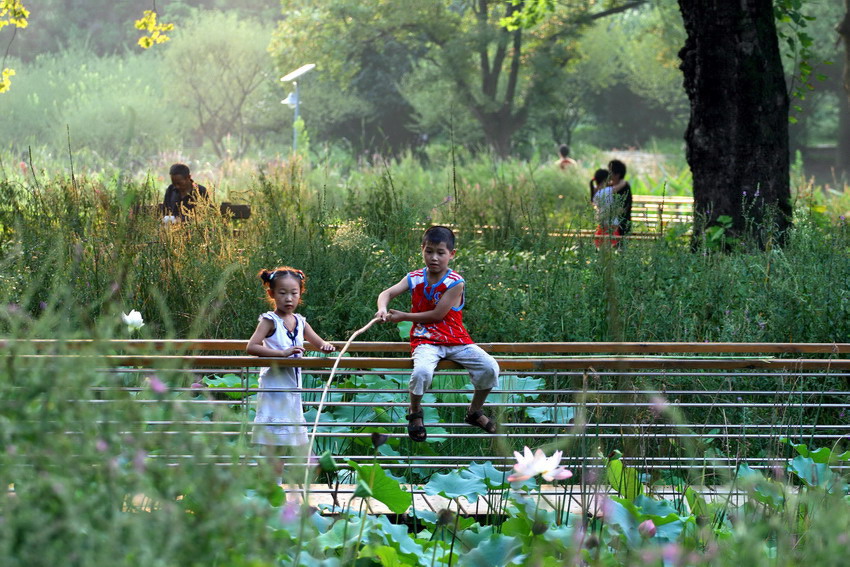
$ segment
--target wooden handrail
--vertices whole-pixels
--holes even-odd
[[[703,369],[724,370],[747,369],[786,369],[790,371],[817,370],[850,371],[850,359],[818,359],[738,358],[734,357],[716,358],[607,357],[545,358],[511,358],[495,357],[503,371],[609,370],[652,369]],[[68,358],[105,364],[113,366],[171,367],[184,366],[195,368],[234,368],[280,366],[294,366],[310,369],[326,369],[333,366],[337,358],[325,357],[281,358],[244,356],[114,355],[45,354],[20,354],[15,359],[39,361],[61,358]],[[411,357],[386,358],[380,357],[343,357],[338,364],[338,368],[353,369],[409,369],[413,366]],[[444,360],[437,367],[441,369],[458,369],[462,367],[456,363]]]
[[[687,353],[708,355],[713,354],[845,354],[850,353],[850,343],[749,343],[727,342],[720,343],[686,342],[523,342],[512,343],[492,342],[478,344],[486,351],[496,353],[604,354],[608,353],[627,354],[676,354]],[[92,347],[132,351],[149,350],[164,351],[245,351],[247,340],[237,339],[138,339],[134,340],[56,339],[0,339],[0,349],[31,346],[39,351],[59,347],[71,350]],[[356,341],[351,344],[348,352],[367,352],[410,353],[408,342],[386,342]],[[339,348],[345,344],[341,341],[330,341]],[[316,350],[308,345],[306,350]]]

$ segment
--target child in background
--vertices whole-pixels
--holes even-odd
[[[593,177],[589,183],[591,204],[593,204],[595,209],[594,198],[597,191],[605,186],[605,183],[609,175],[608,169],[601,168],[596,170]]]
[[[410,336],[414,366],[409,383],[410,401],[408,419],[408,435],[413,441],[422,442],[427,438],[420,401],[432,381],[435,368],[441,359],[453,360],[468,369],[475,390],[464,422],[493,434],[497,432],[497,424],[481,412],[483,405],[491,389],[498,385],[499,366],[493,357],[473,343],[462,322],[462,309],[464,305],[464,279],[447,266],[455,255],[455,236],[449,228],[434,225],[424,233],[421,248],[425,267],[407,274],[399,282],[383,291],[378,297],[376,317],[386,322],[412,321]],[[388,308],[388,301],[405,292],[412,293],[412,312],[403,312]]]
[[[267,292],[269,301],[276,309],[262,314],[256,329],[248,342],[246,353],[256,356],[300,358],[303,354],[305,339],[316,348],[325,352],[335,351],[335,347],[318,336],[303,316],[295,312],[306,290],[305,283],[306,277],[302,271],[286,266],[270,270],[262,270],[259,275]],[[288,452],[295,454],[306,453],[308,441],[307,431],[300,392],[261,391],[258,396],[253,437],[253,443],[276,448],[275,455],[282,456]],[[260,371],[260,388],[265,390],[302,388],[301,368],[296,367],[266,367]],[[276,459],[275,471],[281,476],[283,470],[283,459]],[[268,423],[285,425],[259,425]]]

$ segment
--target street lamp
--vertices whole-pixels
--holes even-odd
[[[297,121],[299,117],[299,105],[300,101],[299,86],[296,79],[315,68],[315,64],[309,63],[289,73],[280,79],[283,82],[293,82],[295,90],[289,93],[285,99],[280,102],[294,108],[293,129],[293,153],[295,153],[297,146]]]

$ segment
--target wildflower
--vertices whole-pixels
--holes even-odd
[[[602,518],[611,517],[614,511],[613,508],[613,502],[607,495],[600,493],[595,494],[591,503],[590,504],[590,511],[592,515],[598,518]]]
[[[167,392],[168,388],[166,384],[161,381],[158,377],[153,376],[148,379],[149,385],[152,391],[157,394],[163,394]]]
[[[40,301],[39,304],[39,309],[41,310],[45,310],[47,307],[47,303],[44,301]]]
[[[682,549],[678,544],[674,543],[666,544],[662,549],[662,559],[665,563],[677,563],[679,559],[682,555]]]
[[[289,500],[281,507],[280,518],[281,523],[285,525],[293,523],[298,520],[300,513],[300,504],[295,500]]]
[[[522,455],[516,451],[514,452],[517,462],[514,466],[515,473],[508,477],[508,482],[520,482],[526,480],[539,474],[547,481],[569,479],[573,474],[568,469],[559,466],[562,456],[562,451],[558,450],[551,457],[547,457],[541,449],[537,449],[534,453],[526,446]]]
[[[129,331],[134,331],[139,329],[144,326],[144,322],[140,312],[131,309],[130,313],[126,314],[122,312],[122,317],[123,321],[127,326]]]
[[[108,447],[108,445],[106,441],[102,439],[98,439],[96,442],[95,447],[97,451],[102,453],[107,451]]]
[[[642,538],[647,539],[652,538],[656,533],[657,529],[654,523],[651,519],[647,519],[638,526],[638,531]]]
[[[663,397],[658,395],[654,395],[650,398],[651,404],[651,410],[654,416],[657,417],[663,414],[667,407],[667,400]]]
[[[194,389],[198,389],[203,388],[206,386],[201,382],[193,382],[190,386],[190,388]]]
[[[147,453],[139,448],[136,453],[133,460],[133,467],[136,472],[140,474],[145,473],[146,467]]]

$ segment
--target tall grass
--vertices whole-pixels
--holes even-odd
[[[0,184],[0,336],[24,338],[127,337],[118,313],[138,308],[146,320],[140,336],[248,338],[266,304],[256,272],[285,262],[309,274],[303,312],[323,338],[342,340],[373,317],[377,293],[420,264],[418,245],[423,222],[450,222],[462,228],[454,267],[467,278],[465,320],[477,341],[846,341],[850,317],[850,233],[829,216],[831,203],[813,188],[798,199],[796,224],[785,248],[734,254],[693,252],[675,235],[648,242],[632,242],[612,255],[577,237],[549,236],[550,228],[590,222],[581,213],[585,182],[518,164],[498,165],[460,160],[437,173],[411,163],[365,167],[349,179],[296,163],[276,163],[240,187],[240,199],[252,205],[252,217],[242,222],[222,218],[215,207],[201,208],[192,222],[164,226],[152,207],[161,197],[162,186],[120,178],[9,175]],[[335,564],[362,551],[363,564],[397,541],[400,556],[444,554],[453,540],[444,520],[434,519],[426,535],[410,535],[346,512],[336,522],[306,513],[304,522],[293,518],[263,461],[244,462],[249,450],[241,436],[197,435],[199,428],[215,433],[220,422],[246,420],[245,407],[224,402],[200,413],[165,367],[140,376],[99,372],[98,363],[56,358],[48,362],[7,356],[0,370],[0,482],[11,489],[0,503],[0,552],[10,565],[289,565],[299,553]],[[843,502],[826,490],[765,502],[769,487],[756,490],[750,507],[720,506],[686,521],[685,552],[697,558],[667,561],[694,564],[790,565],[836,557],[850,516]],[[576,470],[614,449],[625,449],[626,457],[788,455],[777,434],[757,445],[744,439],[715,440],[701,425],[716,422],[774,426],[783,433],[805,435],[810,423],[844,423],[839,409],[747,408],[745,401],[727,410],[693,408],[676,417],[654,416],[646,405],[627,418],[634,424],[666,419],[705,433],[688,446],[674,446],[664,437],[645,436],[628,448],[619,440],[604,442],[590,429],[576,444],[562,447]],[[595,519],[552,520],[539,538],[538,513],[524,500],[516,517],[493,528],[466,521],[456,531],[469,557],[499,565],[494,549],[517,544],[542,561],[546,556],[571,557],[593,565],[662,562],[662,548],[625,539]],[[723,389],[727,384],[715,376],[644,376],[649,389]],[[845,384],[829,376],[814,387],[791,375],[778,377],[772,386],[793,391],[820,388],[822,401]],[[614,412],[592,405],[607,400],[602,394],[574,415],[576,424],[609,422]],[[490,448],[459,438],[432,450],[483,456]],[[403,387],[404,377],[352,377],[350,386]],[[463,407],[431,409],[426,421],[460,422]],[[675,468],[652,481],[725,481],[729,478],[701,478]],[[328,411],[338,421],[371,420],[375,410],[359,409],[357,414]],[[395,327],[370,329],[367,340],[399,340]],[[617,386],[615,377],[589,375],[586,380],[601,391]],[[534,428],[534,415],[511,409],[502,417]],[[466,375],[451,375],[440,386],[466,388]],[[408,470],[408,480],[431,482],[428,471]],[[465,404],[468,394],[449,393],[439,401]],[[511,387],[530,386],[532,379],[505,376]],[[336,453],[363,453],[369,446],[333,447]],[[184,455],[176,467],[163,456]],[[504,456],[517,446],[496,447]]]

